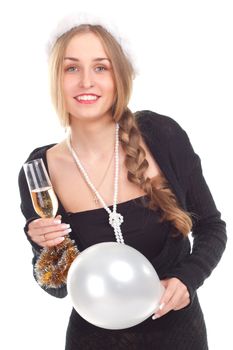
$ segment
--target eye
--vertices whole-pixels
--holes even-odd
[[[95,71],[98,72],[102,72],[106,70],[107,70],[107,68],[103,66],[99,66],[95,68]]]
[[[67,72],[74,72],[78,70],[78,68],[74,66],[68,66],[70,67],[66,67],[65,70]]]

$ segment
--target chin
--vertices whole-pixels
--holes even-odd
[[[74,119],[85,120],[83,119],[89,120],[93,120],[104,117],[110,117],[112,116],[110,110],[104,111],[88,111],[87,109],[84,111],[76,111],[70,114],[72,115]]]

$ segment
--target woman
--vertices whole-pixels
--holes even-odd
[[[155,315],[136,326],[121,330],[107,330],[88,323],[73,309],[67,330],[66,350],[83,349],[151,349],[204,350],[208,349],[205,323],[196,292],[198,288],[210,274],[220,259],[226,244],[225,224],[222,220],[202,174],[200,159],[194,152],[186,133],[173,119],[148,111],[143,111],[133,114],[127,106],[129,101],[134,73],[132,62],[117,39],[102,25],[81,24],[71,26],[62,31],[51,46],[50,63],[52,99],[63,126],[69,129],[68,138],[60,143],[41,147],[33,151],[27,159],[43,158],[48,169],[54,188],[59,200],[58,216],[54,219],[39,219],[33,209],[23,170],[19,174],[19,186],[22,200],[21,209],[27,221],[25,231],[32,245],[34,254],[33,265],[39,259],[42,247],[51,247],[59,245],[69,233],[81,251],[98,242],[115,240],[113,229],[109,223],[107,208],[113,211],[117,205],[117,212],[124,216],[124,222],[119,226],[120,234],[124,241],[144,254],[154,266],[165,288],[160,304],[160,309]],[[65,284],[55,288],[41,286],[50,294],[57,297],[64,297],[67,293]],[[191,250],[188,234],[191,230],[195,241]],[[84,174],[80,167],[80,163],[86,169]]]

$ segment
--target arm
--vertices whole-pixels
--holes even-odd
[[[168,277],[177,277],[186,285],[192,298],[196,290],[202,285],[204,281],[211,273],[218,263],[222,255],[225,248],[227,239],[226,234],[226,227],[225,222],[221,219],[221,215],[216,206],[210,191],[202,172],[201,162],[198,156],[196,158],[192,170],[187,179],[186,203],[188,212],[193,213],[193,230],[192,228],[193,244],[192,251],[190,255],[183,259],[181,263],[173,268]]]
[[[151,142],[150,143],[159,164],[164,166],[162,170],[169,181],[181,207],[192,214],[193,224],[192,235],[194,239],[192,252],[188,252],[188,244],[184,250],[166,273],[165,278],[177,278],[187,286],[190,295],[191,301],[198,287],[200,287],[218,263],[222,255],[225,248],[227,239],[225,222],[221,218],[221,214],[217,209],[213,198],[203,175],[200,158],[194,151],[189,139],[186,133],[175,120],[169,117],[163,116],[150,111],[141,111],[136,114],[137,120],[141,130]],[[188,243],[184,241],[184,246]]]
[[[176,123],[174,135],[171,139],[170,147],[172,156],[171,157],[176,174],[184,191],[185,209],[192,214],[193,222],[192,234],[193,238],[193,245],[191,254],[183,258],[177,265],[172,268],[167,277],[175,277],[182,281],[187,287],[192,301],[195,291],[202,285],[204,281],[211,273],[218,263],[225,249],[227,239],[226,234],[226,223],[221,219],[221,215],[216,206],[208,186],[203,175],[201,163],[199,156],[195,153],[188,137],[184,130]]]
[[[23,168],[20,171],[18,181],[20,193],[21,201],[21,210],[23,214],[26,219],[26,224],[24,228],[27,238],[32,246],[33,256],[32,262],[33,266],[33,272],[35,278],[34,270],[34,267],[42,249],[42,247],[33,241],[28,234],[28,227],[29,223],[36,219],[40,218],[39,217],[34,210],[31,200],[31,199]],[[60,298],[64,297],[67,295],[67,291],[66,286],[64,286],[60,288],[43,288],[46,292],[53,296]]]
[[[192,215],[193,225],[192,231],[193,241],[193,245],[191,253],[187,248],[181,253],[179,259],[172,265],[164,277],[165,278],[162,282],[166,290],[160,302],[161,307],[154,318],[160,317],[172,310],[178,310],[191,305],[197,289],[202,285],[204,281],[211,273],[218,263],[225,249],[227,239],[225,222],[221,218],[221,214],[217,209],[213,198],[203,175],[200,158],[194,151],[192,146],[186,133],[175,121],[165,117],[163,124],[163,131],[166,130],[165,137],[167,141],[169,158],[169,166],[178,181],[178,185],[174,185],[173,190],[182,189],[182,192],[176,191],[180,205]]]

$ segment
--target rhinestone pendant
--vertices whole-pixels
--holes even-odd
[[[95,195],[93,199],[96,205],[98,205],[99,201],[98,197]]]

